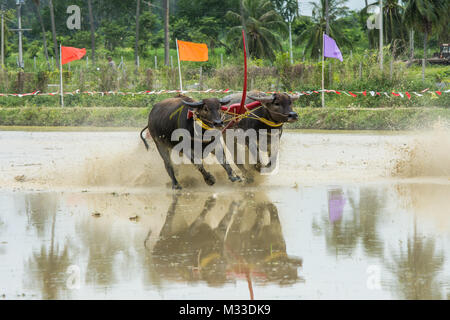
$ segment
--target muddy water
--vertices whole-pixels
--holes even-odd
[[[287,132],[283,137],[279,169],[276,175],[263,177],[251,185],[232,184],[216,165],[207,167],[218,177],[215,187],[206,186],[197,173],[188,164],[177,168],[183,192],[175,193],[169,188],[169,180],[153,144],[147,153],[135,132],[64,132],[0,131],[0,299],[129,299],[317,299],[334,298],[413,299],[450,299],[450,136],[447,131],[438,130],[430,133],[316,132]]]

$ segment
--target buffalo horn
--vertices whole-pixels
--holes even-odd
[[[273,102],[275,98],[275,96],[274,95],[268,96],[255,96],[247,95],[247,97],[253,100],[258,101],[265,103]]]
[[[203,105],[204,103],[203,101],[197,102],[190,102],[183,100],[181,101],[186,105],[193,107],[199,107]]]
[[[227,104],[231,101],[231,97],[222,97],[224,98],[219,99],[220,104],[223,105]]]

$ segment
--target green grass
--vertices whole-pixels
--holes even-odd
[[[450,109],[444,108],[397,108],[375,109],[358,109],[326,108],[322,109],[314,108],[299,108],[296,110],[299,114],[299,121],[286,127],[296,129],[316,129],[339,130],[409,130],[429,128],[439,121],[446,122],[450,122]]]
[[[289,129],[319,129],[342,130],[399,130],[422,129],[433,126],[437,121],[450,122],[450,108],[397,108],[375,109],[315,108],[295,108],[299,115],[299,121],[285,126]],[[85,108],[81,107],[63,108],[33,107],[24,107],[14,108],[0,108],[0,125],[5,126],[83,126],[106,127],[145,127],[150,108],[122,107],[111,107],[105,108],[99,107]]]

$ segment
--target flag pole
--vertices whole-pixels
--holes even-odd
[[[324,90],[324,66],[325,68],[324,61],[324,33],[323,31],[322,44],[322,84],[321,82],[322,88],[322,107],[325,107]]]
[[[61,42],[60,44],[60,50],[59,54],[60,60],[60,88],[61,102],[61,106],[64,107],[63,89],[63,85],[62,68],[62,59],[61,55],[62,51],[61,46]]]
[[[176,39],[177,56],[178,61],[179,77],[180,85],[180,89],[181,93],[183,91],[182,86],[181,68],[180,64],[179,51],[178,44],[178,40]]]
[[[243,44],[244,54],[244,80],[242,96],[240,106],[239,113],[244,113],[244,109],[246,97],[247,89],[247,59],[246,50],[245,33],[243,28],[242,31]]]

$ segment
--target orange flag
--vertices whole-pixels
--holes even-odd
[[[179,52],[179,59],[182,61],[208,61],[208,48],[206,44],[202,43],[196,43],[177,40]]]
[[[67,47],[61,46],[61,64],[65,64],[72,61],[81,59],[86,53],[86,49],[84,48],[80,49],[72,47]]]

